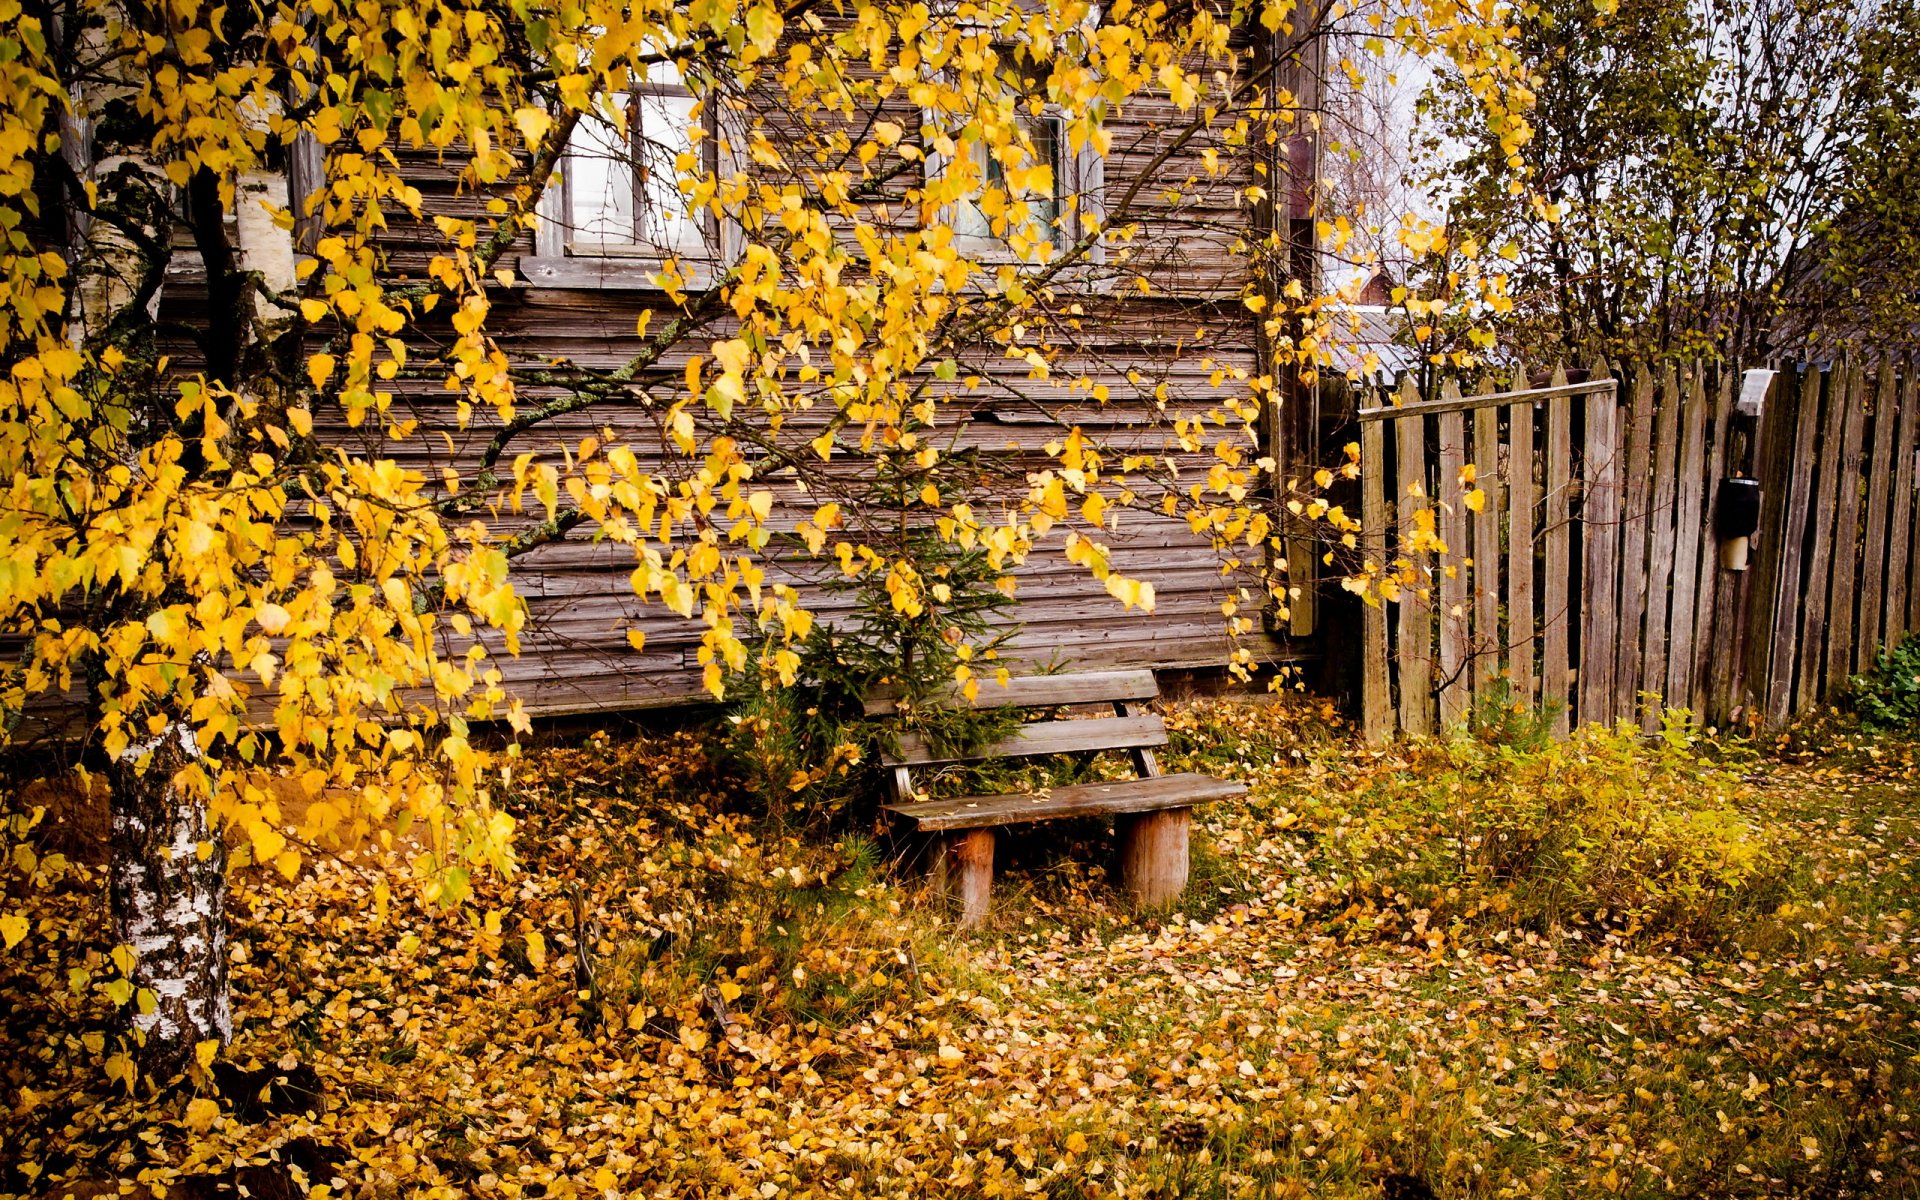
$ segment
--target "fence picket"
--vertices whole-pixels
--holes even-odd
[[[1395,454],[1398,479],[1396,505],[1399,516],[1400,555],[1411,562],[1416,576],[1414,584],[1401,590],[1398,615],[1399,697],[1402,729],[1411,735],[1431,732],[1431,703],[1432,637],[1430,604],[1420,593],[1430,588],[1430,580],[1425,577],[1427,555],[1414,553],[1409,548],[1415,533],[1415,510],[1432,502],[1426,484],[1424,418],[1417,413],[1397,418]],[[1402,382],[1402,404],[1418,403],[1418,391],[1410,375]]]
[[[1535,415],[1532,403],[1516,403],[1508,406],[1508,468],[1506,477],[1508,529],[1508,672],[1515,702],[1533,705],[1535,690],[1535,663],[1537,619],[1534,606],[1535,558]],[[1511,385],[1514,390],[1523,390],[1528,383],[1522,370]]]
[[[1731,420],[1736,371],[1725,365],[1719,370],[1711,424],[1704,442],[1709,448],[1706,472],[1702,479],[1700,537],[1697,554],[1694,636],[1696,649],[1689,703],[1703,720],[1718,724],[1726,720],[1729,706],[1725,700],[1738,685],[1745,656],[1734,653],[1713,653],[1716,645],[1730,650],[1745,643],[1735,637],[1735,627],[1746,607],[1738,602],[1753,571],[1730,573],[1734,578],[1723,578],[1717,562],[1718,543],[1711,531],[1712,492],[1726,473],[1732,438]],[[1728,666],[1725,689],[1716,688],[1716,668],[1723,662]],[[1763,408],[1763,421],[1772,416],[1771,410]]]
[[[1801,611],[1803,620],[1798,670],[1794,696],[1794,709],[1808,711],[1824,694],[1826,637],[1828,632],[1827,604],[1832,571],[1834,514],[1838,498],[1838,475],[1852,365],[1846,364],[1829,373],[1826,390],[1826,410],[1811,505],[1812,542],[1807,555],[1807,583]]]
[[[1679,457],[1676,504],[1672,528],[1672,590],[1667,667],[1662,693],[1667,707],[1695,707],[1694,698],[1696,617],[1695,594],[1699,573],[1699,548],[1702,536],[1701,507],[1706,468],[1704,444],[1706,433],[1707,407],[1704,364],[1695,364],[1691,371],[1680,414]]]
[[[1483,708],[1492,702],[1504,655],[1500,616],[1502,550],[1500,521],[1504,494],[1499,459],[1499,408],[1485,407],[1475,410],[1473,426],[1475,485],[1483,491],[1480,510],[1472,515],[1473,594],[1474,624],[1471,648],[1475,704]],[[1492,382],[1484,379],[1479,387],[1482,392],[1493,392]]]
[[[1584,561],[1579,679],[1579,721],[1611,723],[1618,715],[1612,639],[1616,633],[1619,520],[1619,482],[1615,430],[1617,403],[1613,392],[1591,394],[1586,397],[1585,451],[1582,469],[1584,486],[1581,516]]]
[[[1801,602],[1806,530],[1811,520],[1816,494],[1809,466],[1813,460],[1820,417],[1823,375],[1816,367],[1803,368],[1797,398],[1796,429],[1791,451],[1782,457],[1783,512],[1784,535],[1779,540],[1779,565],[1774,577],[1771,604],[1773,619],[1767,676],[1766,721],[1773,726],[1784,722],[1795,705],[1802,611]]]
[[[1909,361],[1904,371],[1900,393],[1900,412],[1892,456],[1894,468],[1892,503],[1890,522],[1888,587],[1884,605],[1885,640],[1892,644],[1917,625],[1908,618],[1907,607],[1910,595],[1920,598],[1920,588],[1916,588],[1910,574],[1913,564],[1913,545],[1914,513],[1915,427],[1920,415],[1920,392],[1915,365]]]
[[[1859,564],[1862,446],[1864,437],[1866,400],[1870,387],[1865,370],[1857,367],[1849,371],[1836,488],[1828,603],[1828,631],[1824,667],[1827,695],[1842,687],[1854,669],[1854,631]]]
[[[1548,399],[1546,465],[1544,583],[1541,686],[1542,703],[1551,709],[1554,734],[1563,736],[1570,730],[1571,714],[1569,709],[1571,528],[1571,435],[1572,399],[1564,395]],[[1565,369],[1556,369],[1550,386],[1561,387],[1566,383]]]
[[[1391,736],[1394,722],[1389,666],[1385,601],[1377,595],[1369,598],[1363,609],[1363,733],[1369,744],[1381,744]],[[1369,556],[1384,572],[1390,564],[1386,526],[1385,479],[1386,470],[1384,425],[1378,421],[1362,422],[1361,439],[1362,526]]]
[[[1670,582],[1673,569],[1674,531],[1679,415],[1684,384],[1670,363],[1662,371],[1660,394],[1655,433],[1653,469],[1655,478],[1652,505],[1645,654],[1645,677],[1649,690],[1664,691],[1669,650]],[[1650,708],[1644,718],[1649,729],[1655,716]]]
[[[1873,415],[1872,449],[1865,473],[1867,493],[1867,515],[1863,541],[1854,660],[1859,670],[1871,661],[1882,639],[1888,521],[1894,470],[1892,458],[1893,433],[1899,412],[1895,373],[1891,364],[1881,364]]]
[[[1439,564],[1439,659],[1440,681],[1439,712],[1442,730],[1464,725],[1469,713],[1469,680],[1467,676],[1467,624],[1469,620],[1465,566],[1468,524],[1460,478],[1465,462],[1464,413],[1449,410],[1438,415],[1438,471],[1434,490],[1439,509],[1439,531],[1450,561]],[[1443,386],[1443,402],[1460,398],[1458,386],[1450,380]]]
[[[1642,630],[1648,602],[1649,513],[1651,486],[1650,470],[1656,395],[1654,377],[1644,364],[1635,364],[1632,374],[1633,386],[1628,422],[1620,553],[1620,601],[1617,637],[1614,644],[1617,689],[1630,696],[1638,689],[1642,678],[1643,650]]]

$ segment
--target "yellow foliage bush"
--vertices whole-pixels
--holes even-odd
[[[1366,765],[1349,758],[1345,771],[1307,784],[1297,802],[1331,878],[1345,885],[1348,898],[1386,901],[1388,909],[1412,916],[1419,931],[1486,915],[1535,931],[1588,922],[1620,932],[1705,942],[1720,936],[1743,916],[1777,905],[1787,886],[1788,857],[1782,845],[1741,811],[1741,779],[1701,754],[1682,716],[1674,715],[1649,739],[1637,725],[1587,726],[1563,742],[1518,743],[1467,735],[1422,742]]]

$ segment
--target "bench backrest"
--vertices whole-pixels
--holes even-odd
[[[904,733],[898,739],[897,752],[886,755],[887,765],[908,766],[1115,749],[1145,750],[1167,744],[1165,725],[1160,716],[1136,710],[1137,705],[1156,698],[1159,692],[1151,671],[1139,670],[1012,678],[1005,687],[990,679],[981,682],[971,706],[978,708],[1001,707],[1044,708],[1074,705],[1107,704],[1119,715],[1086,719],[1053,720],[1026,723],[996,743],[964,752],[937,749],[920,734]],[[877,691],[865,701],[868,715],[890,715],[898,712],[899,696]],[[965,703],[955,690],[951,702]]]
[[[1115,702],[1143,702],[1158,698],[1158,688],[1152,671],[1142,669],[1015,677],[1003,686],[991,677],[981,679],[971,706],[977,708],[1009,706],[1040,707]],[[864,702],[867,716],[884,716],[896,714],[901,698],[900,689],[882,687],[868,694]],[[939,697],[939,703],[955,705],[967,703],[958,688],[950,688]]]

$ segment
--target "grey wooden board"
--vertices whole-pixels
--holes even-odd
[[[1883,364],[1878,374],[1874,408],[1872,448],[1865,469],[1868,504],[1863,540],[1855,655],[1856,670],[1871,661],[1882,641],[1884,600],[1887,581],[1885,573],[1888,557],[1887,536],[1890,504],[1895,465],[1892,460],[1893,434],[1899,411],[1895,372],[1890,364]]]
[[[1464,726],[1469,715],[1470,684],[1466,651],[1469,641],[1467,594],[1467,511],[1463,505],[1460,478],[1465,460],[1464,414],[1459,410],[1443,411],[1438,418],[1439,451],[1436,497],[1440,502],[1439,517],[1440,536],[1447,546],[1446,561],[1439,565],[1439,664],[1440,680],[1439,713],[1442,730]],[[1443,394],[1458,395],[1458,388],[1449,381]]]
[[[1569,689],[1571,608],[1571,400],[1563,395],[1548,401],[1545,474],[1544,583],[1541,618],[1543,623],[1541,679],[1542,704],[1551,710],[1553,731],[1563,737],[1570,729]],[[1556,381],[1564,381],[1564,370],[1555,370]]]
[[[597,257],[521,256],[517,263],[520,273],[529,283],[571,289],[610,289],[657,293],[661,289],[652,281],[663,270],[664,262],[658,259]],[[711,263],[689,258],[681,261],[680,270],[692,289],[710,287],[715,269]]]
[[[1885,640],[1892,644],[1913,627],[1907,617],[1909,593],[1920,594],[1911,575],[1913,564],[1915,427],[1920,418],[1920,393],[1913,364],[1909,364],[1904,371],[1900,393],[1900,416],[1896,430],[1893,458],[1895,468],[1889,529],[1888,588],[1883,608]]]
[[[1518,389],[1502,392],[1462,396],[1457,393],[1434,401],[1404,400],[1400,404],[1362,408],[1356,414],[1357,419],[1363,421],[1395,418],[1412,414],[1427,415],[1509,405],[1517,402],[1540,403],[1559,397],[1584,395],[1611,388],[1607,380],[1592,380],[1574,384],[1558,383],[1542,388]]]
[[[1656,418],[1652,463],[1654,482],[1651,496],[1650,545],[1647,591],[1647,611],[1643,674],[1651,690],[1664,689],[1668,659],[1671,609],[1670,583],[1673,571],[1675,501],[1678,469],[1678,428],[1683,399],[1683,381],[1670,364],[1661,375],[1661,400]],[[1626,696],[1624,715],[1630,715],[1638,706],[1638,696]],[[1650,709],[1644,716],[1648,728],[1657,718]]]
[[[920,734],[903,732],[898,739],[898,753],[884,756],[886,764],[924,765],[1087,751],[1162,746],[1168,741],[1164,723],[1158,716],[1139,717],[1107,717],[1078,720],[1043,721],[1026,724],[993,745],[967,753],[936,749]]]
[[[1773,593],[1771,604],[1774,626],[1770,640],[1766,692],[1766,724],[1776,726],[1783,723],[1794,708],[1802,626],[1802,591],[1806,531],[1812,516],[1815,482],[1809,470],[1815,459],[1824,380],[1821,370],[1810,367],[1802,369],[1796,403],[1796,425],[1791,449],[1782,455],[1783,520],[1776,528],[1782,528],[1779,563],[1770,583]]]
[[[1860,578],[1861,467],[1870,379],[1863,367],[1850,371],[1836,486],[1828,602],[1828,631],[1824,664],[1824,679],[1827,696],[1843,687],[1855,668],[1855,625]]]
[[[1394,722],[1385,603],[1377,594],[1364,600],[1362,613],[1363,695],[1363,733],[1368,743],[1379,744],[1391,738]],[[1362,536],[1368,557],[1384,570],[1386,566],[1388,537],[1386,526],[1384,427],[1378,422],[1368,422],[1361,427]]]
[[[969,706],[976,708],[1008,706],[1037,707],[1155,699],[1159,693],[1153,672],[1147,670],[1093,671],[1051,675],[1011,677],[1004,687],[989,674],[980,678],[977,693]],[[867,716],[885,716],[897,713],[901,696],[896,688],[877,688],[864,699]],[[944,689],[937,702],[948,706],[966,702],[959,688]]]
[[[1615,435],[1617,403],[1611,391],[1587,394],[1581,523],[1584,563],[1577,719],[1582,723],[1611,723],[1619,714],[1615,701],[1614,642],[1617,610],[1619,517],[1617,443]]]
[[[1810,513],[1812,532],[1806,559],[1806,583],[1799,610],[1801,616],[1800,647],[1794,695],[1794,708],[1805,712],[1825,694],[1826,639],[1830,631],[1828,605],[1833,563],[1834,519],[1838,498],[1841,455],[1853,366],[1845,362],[1828,373],[1821,440]]]
[[[1238,797],[1247,791],[1243,785],[1198,774],[1179,773],[1151,778],[1060,787],[1043,794],[979,796],[888,805],[886,809],[913,822],[920,831],[948,831],[1049,821],[1077,817],[1105,816],[1154,811]]]
[[[1860,600],[1860,448],[1866,437],[1866,400],[1873,384],[1864,369],[1855,369],[1847,381],[1847,408],[1839,436],[1839,475],[1834,482],[1838,491],[1834,503],[1834,572],[1826,601],[1829,634],[1826,640],[1826,690],[1830,696],[1853,674],[1853,630]]]
[[[1718,568],[1717,541],[1711,532],[1712,491],[1723,477],[1731,438],[1730,421],[1736,373],[1729,365],[1723,364],[1718,373],[1715,404],[1705,442],[1708,448],[1707,467],[1701,481],[1701,532],[1697,552],[1694,634],[1696,649],[1691,707],[1702,719],[1718,725],[1727,721],[1726,709],[1716,707],[1712,677],[1718,664],[1728,664],[1728,686],[1723,694],[1729,694],[1747,656],[1739,652],[1745,640],[1727,640],[1719,643],[1720,653],[1715,654],[1715,637],[1730,638],[1733,618],[1731,609],[1723,622],[1720,618],[1721,573]],[[1738,575],[1751,576],[1751,567]]]
[[[1398,484],[1395,501],[1400,536],[1398,557],[1410,560],[1416,583],[1401,588],[1398,604],[1397,641],[1399,676],[1400,727],[1409,734],[1425,734],[1432,730],[1432,642],[1430,602],[1418,593],[1425,584],[1426,556],[1406,550],[1415,527],[1414,511],[1431,504],[1431,494],[1426,484],[1424,419],[1417,414],[1397,419],[1395,454]],[[1418,397],[1410,378],[1403,384],[1403,396]]]
[[[1507,582],[1508,590],[1508,671],[1516,702],[1532,707],[1537,673],[1535,666],[1538,620],[1535,608],[1536,488],[1534,474],[1539,462],[1535,449],[1535,414],[1532,405],[1513,405],[1508,410],[1508,472],[1506,477],[1508,534]]]
[[[1645,646],[1643,633],[1648,599],[1650,505],[1652,488],[1651,462],[1656,396],[1654,377],[1645,363],[1638,363],[1632,370],[1631,400],[1628,409],[1620,554],[1619,636],[1615,640],[1615,667],[1617,686],[1630,695],[1641,685]]]
[[[1472,516],[1472,559],[1473,628],[1470,649],[1473,665],[1474,700],[1482,708],[1491,704],[1504,659],[1500,612],[1503,553],[1501,530],[1504,494],[1499,457],[1499,408],[1483,407],[1473,412],[1473,455],[1476,471],[1476,484],[1483,492],[1482,508]]]
[[[1704,364],[1695,364],[1689,371],[1681,402],[1676,495],[1672,526],[1672,582],[1667,663],[1664,681],[1648,680],[1643,686],[1661,691],[1666,708],[1694,708],[1696,596],[1699,573],[1699,548],[1703,534],[1701,509],[1706,467],[1705,450],[1707,399]]]
[[[1727,477],[1734,452],[1734,381],[1741,375],[1732,363],[1723,363],[1713,409],[1713,425],[1707,437],[1707,492],[1700,501],[1704,535],[1699,544],[1699,596],[1693,606],[1699,675],[1699,698],[1692,707],[1716,726],[1727,726],[1737,705],[1745,705],[1745,694],[1736,701],[1736,693],[1751,677],[1747,663],[1751,658],[1751,637],[1736,637],[1736,624],[1752,621],[1754,605],[1744,601],[1754,576],[1763,576],[1768,545],[1779,538],[1761,538],[1758,549],[1750,542],[1746,570],[1720,569],[1720,540],[1713,535],[1713,505],[1720,480]],[[1777,376],[1742,463],[1741,474],[1747,474],[1751,462],[1751,478],[1762,478],[1771,446],[1762,431],[1780,426],[1786,391]],[[1766,524],[1765,510],[1777,501],[1761,486],[1761,524]],[[1740,605],[1734,605],[1735,592],[1740,591]]]

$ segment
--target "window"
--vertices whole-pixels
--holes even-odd
[[[1037,227],[1053,226],[1066,207],[1069,168],[1063,157],[1065,142],[1064,122],[1057,115],[1048,115],[1037,119],[1021,118],[1019,125],[1029,138],[1038,159],[1037,165],[1047,165],[1051,170],[1052,189],[1049,194],[1041,195],[1029,192],[1017,197],[1026,201],[1029,221]],[[955,233],[963,237],[988,239],[994,238],[991,218],[982,206],[980,195],[966,197],[956,205],[951,219]],[[1004,164],[982,140],[972,144],[972,154],[984,189],[998,189],[1015,198]]]
[[[968,144],[979,183],[976,193],[956,201],[941,214],[967,254],[990,261],[1016,258],[1010,239],[1016,232],[1034,240],[1050,240],[1058,252],[1076,243],[1103,218],[1104,160],[1090,145],[1076,152],[1069,143],[1067,118],[1056,110],[1037,116],[1021,115],[1018,120],[1039,165],[1050,167],[1051,192],[1045,195],[1014,187],[1007,165],[983,139]],[[1023,229],[1010,226],[1003,204],[1025,201],[1027,226]],[[926,158],[928,181],[936,180],[948,168],[944,156],[930,151]],[[1090,264],[1104,262],[1104,246],[1096,241],[1084,260]],[[926,121],[933,127],[934,119],[930,113]]]
[[[651,68],[651,78],[612,98],[615,111],[589,113],[578,122],[556,172],[557,180],[542,199],[536,257],[521,260],[521,271],[531,282],[563,286],[649,288],[667,258],[676,259],[690,286],[707,287],[719,265],[731,260],[739,239],[733,221],[717,221],[705,207],[693,212],[679,180],[739,169],[733,140],[715,135],[716,123],[704,112],[672,63],[658,63]]]

